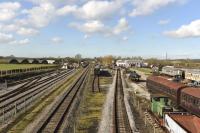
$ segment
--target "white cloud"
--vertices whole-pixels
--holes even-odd
[[[26,39],[20,40],[19,40],[18,44],[25,45],[25,44],[29,44],[30,42],[30,41],[27,37]]]
[[[179,28],[176,30],[168,31],[164,32],[165,35],[176,38],[180,38],[195,37],[200,37],[200,19],[198,20],[192,21],[191,23],[187,25],[183,25]]]
[[[21,40],[15,40],[14,36],[12,34],[8,34],[2,33],[0,31],[0,44],[21,44],[22,45],[30,43],[30,40],[28,38]]]
[[[36,6],[35,6],[30,9],[24,9],[22,12],[26,17],[17,20],[17,23],[23,26],[27,26],[28,25],[37,28],[42,28],[46,26],[53,20],[57,17],[71,14],[77,18],[89,21],[101,21],[106,18],[108,18],[115,14],[119,12],[123,5],[127,0],[115,0],[111,1],[105,0],[100,1],[96,0],[87,1],[87,0],[79,2],[82,4],[75,4],[79,1],[75,0],[71,0],[70,4],[71,3],[75,3],[73,4],[75,5],[66,4],[62,4],[66,6],[58,6],[54,3],[59,3],[57,2],[53,2],[53,0],[40,0],[42,1],[36,0],[37,1],[31,0],[27,0],[36,4]]]
[[[82,24],[78,23],[71,23],[69,26],[78,30],[82,32],[83,32],[88,35],[95,34],[104,34],[102,35],[107,36],[120,35],[120,34],[129,30],[129,25],[126,19],[125,18],[121,18],[118,22],[118,24],[116,26],[112,27],[106,25],[102,22],[97,20],[92,21],[88,21],[88,22]]]
[[[64,40],[60,37],[53,37],[51,40],[52,42],[58,44],[58,43],[62,43],[63,41]]]
[[[14,24],[10,24],[4,25],[6,24],[0,24],[0,31],[7,32],[13,32],[17,30],[18,28],[19,27]]]
[[[35,35],[39,33],[39,31],[35,29],[26,27],[22,27],[22,26],[18,24],[13,23],[11,24],[0,24],[0,31],[7,33],[13,32],[18,34],[19,35],[27,36],[31,36]]]
[[[16,2],[0,2],[0,21],[6,21],[12,19],[16,16],[16,12],[20,9],[21,6],[20,3]]]
[[[124,1],[123,3],[122,0],[109,1],[104,0],[102,1],[92,0],[87,2],[79,8],[77,10],[75,13],[76,16],[83,19],[96,20],[101,20],[105,18],[111,17],[112,15],[117,13],[123,5]]]
[[[47,26],[50,22],[55,16],[56,9],[55,8],[51,3],[42,3],[38,6],[36,6],[29,10],[24,11],[24,13],[26,13],[28,15],[26,19],[18,20],[21,21],[21,24],[30,24],[35,27],[40,28]]]
[[[162,7],[166,6],[173,3],[179,3],[184,1],[186,0],[133,0],[133,4],[134,8],[130,14],[128,15],[133,16],[147,15],[150,14],[159,9]]]
[[[96,20],[92,21],[89,21],[83,24],[76,23],[72,23],[71,22],[70,27],[72,27],[81,31],[89,34],[94,33],[99,33],[104,32],[106,28],[105,29],[105,25],[100,21]]]
[[[30,36],[35,35],[39,33],[37,30],[30,28],[21,27],[21,29],[20,27],[17,31],[17,34],[22,35],[24,35],[29,36],[30,34]]]
[[[127,35],[126,37],[125,35],[122,39],[123,41],[127,41],[128,39]]]
[[[127,0],[91,0],[83,0],[81,1],[79,0],[79,2],[76,2],[76,3],[80,3],[76,5],[67,5],[57,10],[57,14],[60,15],[62,15],[73,14],[75,17],[86,20],[101,20],[112,17],[115,14],[121,13],[123,11],[122,8],[125,3],[130,0]],[[72,3],[75,3],[77,0],[71,0]],[[83,3],[83,4],[79,4],[81,3]],[[78,6],[79,5],[81,6]]]
[[[127,31],[129,29],[129,25],[127,20],[125,18],[121,18],[118,23],[116,27],[113,29],[113,33],[117,35],[122,33],[123,32]]]
[[[91,36],[87,34],[85,36],[84,34],[84,39],[87,39]]]
[[[33,3],[34,4],[38,4],[46,2],[49,2],[49,0],[26,0]]]
[[[85,20],[101,20],[110,17],[114,14],[117,14],[117,12],[120,12],[121,7],[122,7],[126,0],[116,0],[112,1],[104,0],[100,1],[96,0],[92,0],[90,1],[86,1],[83,5],[79,6],[75,5],[67,5],[61,8],[57,9],[57,15],[63,15],[72,14],[77,17]]]
[[[36,5],[38,5],[42,3],[47,3],[47,2],[52,4],[56,6],[57,6],[69,3],[73,3],[77,0],[25,0],[28,1]]]
[[[2,33],[0,31],[0,44],[4,44],[5,42],[5,44],[9,43],[14,40],[14,38],[12,34],[8,34]]]
[[[97,34],[102,34],[106,36],[114,35],[118,35],[128,30],[128,21],[124,18],[120,19],[120,21],[114,26],[105,25],[106,20],[116,14],[119,14],[122,9],[125,2],[130,1],[128,0],[89,0],[70,0],[66,2],[62,2],[62,0],[55,1],[53,0],[25,0],[33,3],[33,7],[21,10],[20,13],[21,16],[14,18],[17,12],[21,7],[20,3],[16,2],[5,2],[7,7],[10,7],[9,10],[15,11],[13,16],[11,17],[13,21],[8,24],[0,24],[0,30],[5,33],[13,32],[19,35],[25,36],[28,35],[35,35],[39,33],[40,28],[43,28],[49,25],[53,21],[57,19],[57,17],[61,17],[65,15],[69,15],[70,14],[79,19],[82,19],[84,23],[71,23],[70,26],[79,30],[87,34],[87,38],[92,34],[99,33]],[[54,42],[59,42],[58,39],[54,38]],[[0,6],[0,16],[1,14],[1,9],[4,6]],[[11,7],[12,3],[16,6]],[[63,4],[58,3],[60,2]]]
[[[9,42],[9,44],[20,45],[25,45],[30,43],[30,40],[27,38],[20,40],[16,40]]]
[[[164,19],[166,20],[161,20],[157,23],[160,25],[164,25],[169,24],[171,20],[169,19]]]
[[[75,5],[73,6],[67,5],[57,10],[57,15],[65,15],[76,12],[77,8],[77,6]]]

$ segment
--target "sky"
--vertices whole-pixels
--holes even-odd
[[[6,56],[13,55],[23,57],[59,57],[73,56],[79,53],[84,57],[94,57],[107,55],[124,56],[122,57],[133,56],[141,56],[145,58],[149,58],[153,57],[160,58],[165,58],[166,53],[170,59],[179,58],[200,58],[200,7],[199,9],[200,1],[198,0],[0,0],[0,56]]]

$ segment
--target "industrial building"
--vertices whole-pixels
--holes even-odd
[[[128,68],[129,67],[134,67],[132,66],[137,67],[141,67],[145,66],[145,64],[143,60],[117,60],[116,63],[117,66],[120,67],[124,67]]]
[[[51,60],[41,59],[36,59],[22,58],[12,58],[14,59],[9,59],[8,63],[13,64],[54,64],[55,62],[55,60]]]

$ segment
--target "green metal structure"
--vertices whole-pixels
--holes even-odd
[[[173,110],[173,108],[169,105],[171,105],[171,101],[168,97],[164,96],[154,96],[152,97],[151,98],[151,111],[156,115],[160,117],[163,117],[164,112],[172,112]]]

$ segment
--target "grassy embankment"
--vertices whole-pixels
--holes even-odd
[[[92,92],[92,84],[93,74],[91,74],[89,80],[89,81],[86,87],[87,87],[84,93],[84,96],[80,106],[80,109],[77,117],[76,126],[76,132],[79,133],[97,132],[100,120],[101,120],[103,106],[106,98],[106,92],[108,88],[108,87],[112,82],[112,77],[101,77],[100,80],[100,85],[102,85],[106,87],[101,87],[101,92]]]
[[[52,66],[56,66],[53,64],[0,64],[0,70],[6,70],[21,69],[34,68],[41,67]]]
[[[17,133],[21,133],[27,126],[33,122],[35,118],[37,118],[40,113],[42,113],[43,109],[47,107],[49,105],[61,94],[68,89],[69,89],[70,85],[79,77],[81,70],[78,70],[78,71],[71,75],[63,85],[59,86],[53,91],[48,95],[42,98],[43,99],[38,99],[37,103],[23,114],[21,115],[3,131],[0,131],[1,132]]]

